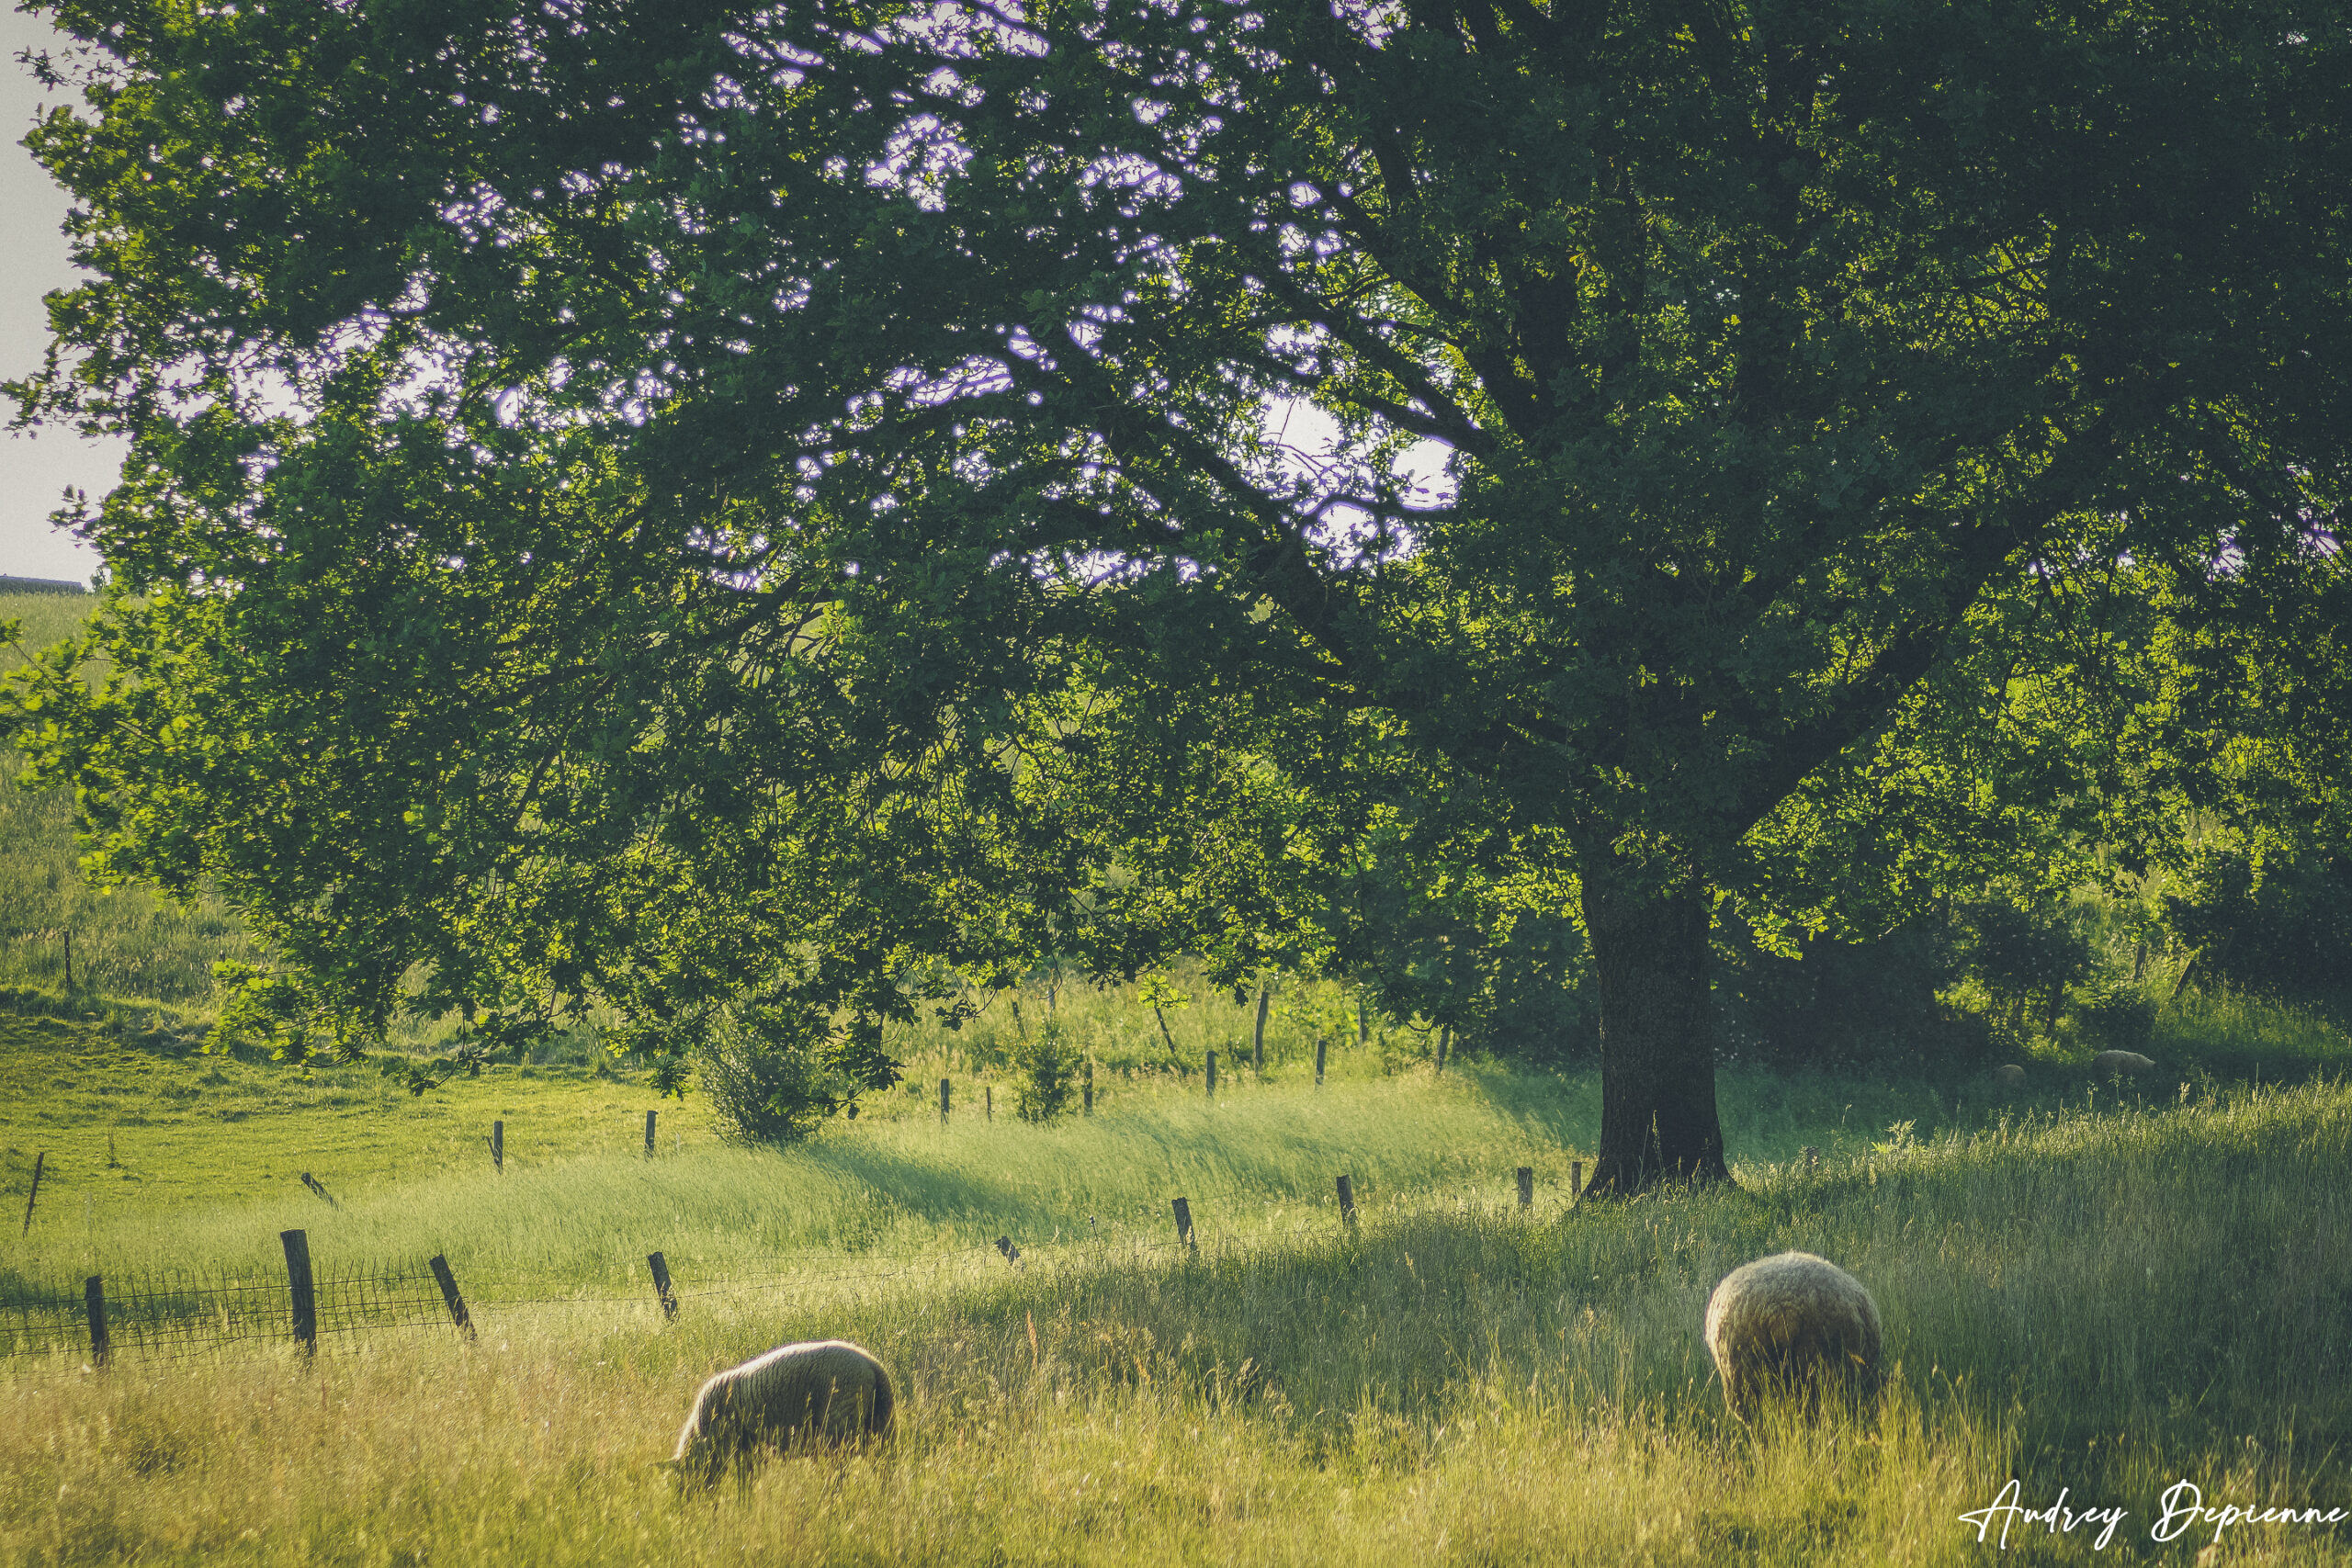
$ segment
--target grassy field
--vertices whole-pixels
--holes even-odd
[[[320,1122],[455,1137],[436,1175],[380,1147],[340,1212],[296,1191],[228,1206],[190,1190],[68,1220],[17,1244],[20,1267],[270,1254],[280,1223],[306,1224],[320,1256],[445,1249],[462,1275],[571,1280],[575,1299],[480,1305],[481,1341],[466,1346],[446,1325],[334,1340],[311,1361],[277,1345],[85,1373],[77,1357],[19,1363],[0,1416],[0,1554],[21,1562],[1962,1562],[1992,1551],[1957,1520],[2017,1475],[2034,1507],[2058,1496],[2131,1510],[2103,1560],[2192,1562],[2199,1546],[2147,1540],[2161,1492],[2181,1478],[2235,1503],[2352,1506],[2352,1383],[2342,1325],[2352,1301],[2352,1091],[2324,1083],[2018,1112],[1962,1107],[1973,1126],[1841,1137],[1827,1100],[1730,1085],[1742,1190],[1571,1210],[1557,1179],[1594,1112],[1589,1081],[1480,1070],[1239,1087],[1212,1108],[1181,1088],[1139,1082],[1064,1126],[876,1118],[785,1154],[729,1149],[697,1132],[651,1163],[625,1154],[636,1102],[584,1075],[458,1086],[444,1104],[261,1105],[284,1085],[232,1066],[210,1092],[247,1098],[249,1120],[185,1123],[187,1151],[266,1134],[289,1154]],[[1706,1291],[1736,1262],[1792,1246],[1826,1253],[1872,1286],[1888,1324],[1891,1391],[1865,1418],[1745,1431],[1727,1421],[1697,1333]],[[707,1497],[679,1496],[659,1466],[698,1379],[774,1342],[839,1334],[873,1346],[903,1391],[899,1435],[877,1452],[782,1460]],[[780,1280],[689,1297],[674,1323],[623,1284],[655,1245],[695,1277],[765,1262]],[[494,1105],[548,1121],[572,1103],[573,1130],[497,1179],[462,1141]],[[2343,1561],[2331,1531],[2237,1525],[2220,1561]],[[2054,1537],[2038,1527],[2011,1540],[2023,1561],[2089,1559],[2091,1529]],[[1198,1254],[1172,1246],[1164,1202],[1182,1190],[1201,1218]],[[1363,1226],[1346,1231],[1327,1193],[1342,1168],[1363,1182]],[[1510,1201],[1507,1170],[1532,1160],[1545,1180],[1532,1213]],[[1799,1136],[1834,1149],[1816,1173],[1774,1154]],[[1016,1234],[1020,1268],[978,1244]],[[129,1080],[141,1064],[119,1057],[94,1087]]]

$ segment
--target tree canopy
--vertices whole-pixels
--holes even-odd
[[[603,998],[659,1054],[722,1028],[815,1040],[847,1093],[889,1076],[876,1032],[931,959],[982,975],[1069,940],[1132,969],[1174,941],[1228,944],[1236,963],[1342,944],[1377,887],[1576,916],[1597,976],[1605,1075],[1600,1187],[1722,1176],[1703,966],[1712,908],[1725,892],[1815,901],[1856,833],[1963,818],[2022,678],[2056,701],[2075,648],[2222,649],[2253,574],[2330,636],[2347,446],[2346,18],[2338,4],[1416,1],[1359,5],[368,0],[332,8],[58,0],[87,108],[54,110],[31,144],[77,199],[72,232],[93,281],[52,301],[59,353],[19,393],[27,417],[116,425],[135,438],[123,484],[84,519],[114,573],[104,691],[27,682],[15,722],[50,775],[77,783],[103,869],[182,889],[218,877],[287,957],[244,993],[256,1013],[368,1039],[400,1004],[464,1010],[488,1042]],[[2167,734],[2243,735],[2220,655],[2165,662]],[[2035,799],[2080,801],[2095,754],[2049,772]]]

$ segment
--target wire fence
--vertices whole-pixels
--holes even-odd
[[[1338,1232],[1328,1212],[1290,1226],[1261,1227],[1201,1245],[1186,1199],[1171,1201],[1175,1235],[1115,1221],[1023,1247],[1010,1235],[894,1262],[845,1254],[797,1257],[774,1268],[672,1274],[662,1253],[649,1253],[643,1275],[632,1269],[630,1285],[515,1273],[459,1278],[440,1257],[419,1263],[314,1268],[302,1231],[282,1232],[288,1260],[285,1271],[242,1275],[172,1271],[91,1276],[79,1288],[0,1274],[0,1373],[29,1371],[62,1360],[96,1369],[116,1359],[166,1362],[212,1356],[240,1344],[293,1344],[306,1348],[405,1329],[476,1334],[478,1321],[514,1309],[633,1307],[674,1317],[684,1302],[880,1284],[911,1279],[1179,1258],[1214,1261],[1318,1235],[1353,1233],[1359,1222],[1346,1178],[1340,1178]],[[1385,1212],[1385,1226],[1487,1209],[1486,1204],[1460,1200]],[[1532,1171],[1520,1171],[1520,1203],[1493,1211],[1532,1213]]]

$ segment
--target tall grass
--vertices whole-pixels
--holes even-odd
[[[49,1216],[9,1251],[17,1278],[53,1289],[91,1270],[276,1269],[279,1229],[305,1225],[322,1259],[408,1264],[439,1252],[473,1275],[582,1286],[629,1280],[657,1247],[684,1273],[721,1274],[825,1253],[912,1260],[1010,1235],[1023,1247],[1083,1236],[1169,1237],[1170,1197],[1186,1195],[1204,1235],[1239,1238],[1328,1223],[1343,1171],[1366,1207],[1501,1201],[1518,1166],[1532,1166],[1547,1205],[1568,1189],[1574,1162],[1590,1160],[1600,1121],[1598,1073],[1523,1073],[1485,1061],[1389,1075],[1373,1051],[1341,1047],[1319,1089],[1306,1066],[1227,1078],[1211,1101],[1199,1078],[1130,1070],[1098,1075],[1098,1113],[1042,1127],[984,1113],[982,1096],[961,1079],[949,1122],[937,1121],[934,1079],[914,1079],[918,1096],[885,1096],[882,1110],[791,1147],[746,1148],[725,1144],[698,1100],[664,1110],[657,1157],[642,1157],[642,1112],[662,1103],[640,1087],[595,1081],[575,1068],[458,1082],[421,1101],[368,1070],[322,1072],[307,1080],[257,1066],[217,1063],[188,1083],[180,1066],[102,1044],[79,1056],[58,1055],[45,1079],[22,1056],[1,1082],[20,1094],[0,1115],[10,1173],[20,1187],[35,1146],[51,1151]],[[2008,1102],[1964,1096],[1956,1110],[1934,1087],[1730,1069],[1719,1087],[1730,1156],[1743,1171],[1792,1162],[1808,1144],[1835,1160],[1987,1126]],[[495,1175],[481,1145],[492,1116],[506,1120],[510,1159]],[[294,1179],[300,1169],[321,1178],[342,1203],[330,1211]]]
[[[695,1299],[666,1326],[649,1300],[482,1310],[480,1343],[411,1330],[303,1362],[284,1350],[86,1377],[71,1365],[17,1379],[0,1415],[0,1550],[16,1561],[318,1562],[914,1562],[1924,1563],[1985,1560],[1960,1516],[2018,1476],[2030,1503],[2112,1504],[2132,1511],[2106,1560],[2188,1562],[2208,1537],[2158,1550],[2145,1534],[2163,1488],[2185,1478],[2234,1502],[2341,1505],[2352,1399],[2341,1327],[2352,1193],[2352,1091],[2319,1084],[2157,1108],[2053,1113],[1804,1169],[1751,1165],[1740,1190],[1525,1214],[1491,1201],[1448,1208],[1370,1205],[1353,1234],[1325,1211],[1304,1234],[1204,1239],[1199,1255],[1090,1243],[1035,1248],[1024,1263]],[[1705,1292],[1738,1261],[1794,1246],[1838,1258],[1874,1290],[1887,1325],[1891,1391],[1876,1413],[1810,1427],[1774,1418],[1751,1434],[1725,1418],[1697,1335]],[[870,1344],[893,1368],[904,1393],[899,1436],[876,1451],[769,1462],[744,1485],[681,1497],[657,1468],[698,1378],[770,1343],[836,1333]],[[2339,1562],[2333,1534],[2241,1525],[2224,1543],[2227,1561]],[[2023,1561],[2090,1559],[2089,1540],[2030,1531],[2012,1540]]]

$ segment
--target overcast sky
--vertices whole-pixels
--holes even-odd
[[[71,284],[75,276],[60,228],[66,210],[66,198],[19,144],[44,101],[53,101],[16,58],[21,51],[48,45],[55,36],[45,20],[10,8],[0,9],[0,379],[15,379],[38,368],[49,337],[42,295]],[[98,564],[96,553],[48,522],[69,486],[99,494],[111,486],[122,454],[119,443],[86,443],[63,431],[44,431],[32,437],[0,431],[0,575],[87,580]],[[0,424],[14,406],[0,402]]]

